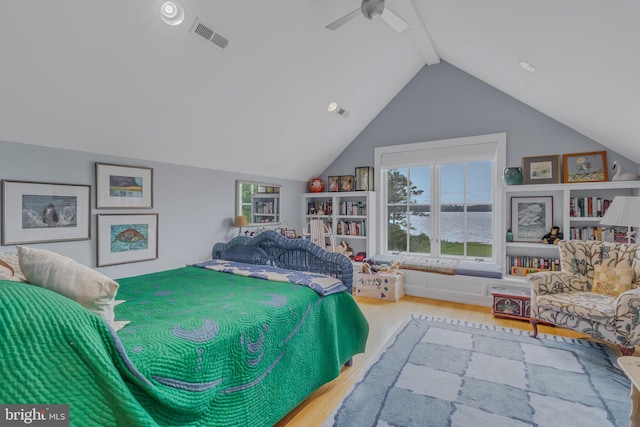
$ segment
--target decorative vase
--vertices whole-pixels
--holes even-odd
[[[514,236],[511,228],[509,228],[506,233],[506,241],[509,242],[513,242]]]
[[[504,169],[503,176],[503,180],[506,185],[518,185],[522,184],[523,179],[522,168],[520,167],[508,167]]]

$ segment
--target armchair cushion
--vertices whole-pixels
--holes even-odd
[[[592,292],[609,295],[616,297],[622,293],[631,289],[632,285],[633,273],[631,268],[625,267],[620,268],[614,267],[610,267],[600,264],[596,264],[594,267],[594,277],[592,289]]]
[[[588,318],[602,323],[613,324],[615,319],[616,309],[616,297],[608,295],[591,292],[566,292],[548,295],[539,295],[537,299],[537,303],[540,308],[544,310],[550,310],[565,313],[574,316]]]

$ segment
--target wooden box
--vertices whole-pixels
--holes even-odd
[[[404,273],[400,271],[390,273],[380,273],[375,274],[355,273],[353,287],[353,294],[358,296],[381,299],[395,302],[404,296]]]
[[[491,294],[493,298],[492,313],[495,317],[511,318],[515,319],[526,320],[528,321],[530,317],[530,298],[531,294],[529,289],[520,289],[493,287],[491,290]]]

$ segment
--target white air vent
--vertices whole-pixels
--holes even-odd
[[[217,33],[212,29],[210,25],[204,23],[198,18],[197,18],[191,30],[192,34],[209,42],[214,44],[223,49],[227,47],[228,43],[228,39]]]

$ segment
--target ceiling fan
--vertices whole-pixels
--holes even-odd
[[[339,28],[356,17],[361,13],[366,18],[371,20],[380,17],[399,33],[408,28],[409,24],[389,9],[385,7],[385,0],[363,0],[360,8],[355,10],[333,22],[327,25],[326,28],[330,30],[335,30]]]

